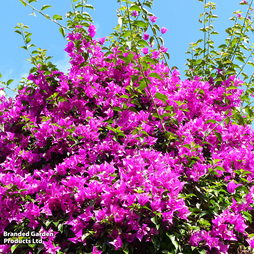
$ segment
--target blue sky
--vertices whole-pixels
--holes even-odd
[[[13,31],[17,23],[22,23],[30,27],[29,31],[32,33],[31,42],[40,48],[47,49],[48,51],[47,55],[54,57],[50,60],[61,70],[65,72],[68,68],[68,57],[64,49],[67,42],[58,31],[59,27],[36,12],[36,17],[29,15],[32,11],[29,7],[25,7],[17,0],[10,0],[1,2],[0,15],[2,21],[0,24],[0,32],[2,35],[0,43],[0,73],[2,73],[1,81],[6,81],[11,78],[15,80],[10,86],[15,89],[21,78],[27,76],[32,65],[25,59],[29,58],[28,52],[18,47],[23,45],[23,41],[21,36]],[[161,27],[165,27],[169,30],[163,35],[165,46],[168,50],[170,57],[169,65],[178,67],[183,80],[186,60],[189,56],[185,53],[188,49],[189,43],[194,42],[203,37],[203,33],[198,30],[203,26],[198,22],[199,16],[203,11],[203,3],[196,0],[154,0],[153,8],[150,12],[154,13],[159,19],[155,22]],[[88,3],[94,6],[96,10],[87,9],[94,21],[97,31],[96,38],[100,38],[109,35],[117,24],[116,9],[120,7],[116,0],[88,0]],[[216,0],[217,9],[213,13],[220,16],[213,25],[216,31],[220,34],[213,37],[216,46],[222,44],[227,36],[224,30],[234,24],[229,19],[234,11],[241,10],[245,13],[248,6],[243,6],[239,5],[240,0]],[[38,9],[45,4],[50,4],[52,8],[47,9],[43,12],[51,16],[58,14],[64,16],[70,9],[70,0],[39,0],[31,5]],[[247,67],[244,71],[250,75],[253,71],[251,67]],[[14,96],[14,93],[6,89],[7,96]],[[66,20],[60,22],[64,25]],[[251,39],[250,43],[254,42]]]

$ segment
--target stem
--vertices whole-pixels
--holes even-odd
[[[228,118],[231,118],[235,115],[241,113],[239,112],[235,112],[233,115],[229,116],[228,116],[217,124],[208,134],[204,136],[203,141],[205,141],[205,140],[216,128]],[[253,103],[254,103],[254,101],[250,103],[245,106],[248,106]]]
[[[252,5],[253,1],[254,0],[252,0],[250,4],[249,3],[249,7],[248,10],[244,19],[243,26],[241,28],[240,34],[242,34],[243,29],[245,25],[245,20],[246,22],[247,17],[249,14],[250,6]],[[238,40],[234,48],[234,53],[233,51],[232,57],[233,57],[231,61],[233,62],[235,56],[236,50],[239,45],[240,39],[243,37],[241,36],[237,38],[239,39]],[[247,27],[245,27],[244,34],[244,36],[247,28]]]
[[[130,16],[128,4],[126,1],[127,12],[128,14],[128,18],[130,29],[132,40],[135,44],[135,49],[138,61],[138,63],[140,67],[141,72],[146,84],[146,86],[148,89],[150,95],[152,99],[153,103],[154,106],[157,114],[159,118],[159,120],[162,126],[163,130],[166,133],[167,132],[164,125],[163,125],[161,117],[158,111],[158,109],[156,105],[153,97],[151,93],[151,91],[149,87],[149,85],[145,77],[145,76],[141,63],[137,50],[136,46],[136,42],[134,40],[133,31],[132,33],[130,18]]]
[[[29,50],[28,45],[26,42],[26,39],[24,35],[24,29],[21,25],[20,28],[21,28],[20,31],[21,29],[21,34],[26,47],[26,49],[31,58],[32,65],[33,63],[36,67],[37,66],[34,60],[34,58],[31,54]]]
[[[0,87],[1,86],[8,89],[13,90],[11,91],[16,92],[16,90],[4,85],[0,83]]]
[[[240,75],[247,63],[254,51],[254,47],[252,51],[251,51],[250,55],[244,64],[241,68],[239,72],[236,77],[237,79],[239,75]]]
[[[210,5],[209,19],[209,29],[210,29],[211,19],[211,17],[210,17],[212,13],[212,8]],[[210,43],[208,43],[207,57],[208,55],[209,57],[209,51],[210,47],[209,49]],[[210,30],[209,30],[208,31],[208,42],[210,39],[210,32],[209,34]],[[208,65],[207,60],[206,63],[206,70],[207,72]]]
[[[204,30],[204,48],[203,51],[204,49],[203,56],[204,61],[205,59],[205,54],[206,40],[206,33]],[[204,28],[205,30],[205,19],[206,21],[205,17],[206,13],[205,8],[206,4],[206,0],[205,0],[204,9]],[[204,69],[205,67],[203,63],[203,65],[203,79],[205,76]]]
[[[56,21],[52,19],[47,15],[46,15],[40,11],[36,9],[28,3],[27,4],[26,0],[19,0],[24,3],[34,10],[35,11],[39,13],[45,17],[45,18],[50,20],[58,25],[63,28],[71,32],[73,31],[68,28],[62,25]]]
[[[157,37],[153,31],[152,27],[150,23],[151,22],[148,23],[153,33],[153,37],[154,36],[156,40],[158,45],[160,45],[159,41]],[[166,66],[170,67],[169,66],[169,65],[165,57],[164,51],[163,53],[162,51],[163,56],[163,60],[165,61]],[[141,4],[139,0],[138,1],[138,2],[141,7],[143,13],[144,13],[142,4]],[[172,72],[171,68],[169,68],[170,70],[171,75],[172,73]]]

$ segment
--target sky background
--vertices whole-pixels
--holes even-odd
[[[58,66],[60,70],[66,72],[69,68],[67,52],[63,51],[68,41],[63,38],[59,31],[59,26],[48,20],[38,13],[34,16],[28,14],[32,13],[31,7],[26,7],[18,0],[1,1],[0,16],[2,21],[0,24],[0,32],[1,36],[0,45],[0,72],[2,75],[1,81],[6,81],[14,78],[14,82],[9,86],[15,89],[22,77],[27,77],[30,69],[32,66],[26,59],[30,57],[26,51],[18,47],[24,45],[21,35],[14,32],[14,28],[18,23],[22,23],[30,27],[32,43],[37,47],[48,50],[46,55],[54,57],[50,61]],[[203,33],[198,29],[202,28],[202,24],[198,22],[199,16],[203,11],[203,3],[197,0],[154,0],[154,4],[151,12],[158,18],[156,22],[160,27],[165,27],[169,30],[163,35],[164,45],[167,48],[170,55],[169,66],[178,66],[182,79],[185,79],[184,74],[186,59],[191,57],[185,53],[188,49],[191,42],[195,42],[199,39],[203,38]],[[113,32],[113,28],[117,25],[118,19],[116,9],[120,7],[116,0],[88,0],[88,3],[93,5],[96,10],[87,9],[94,21],[97,31],[95,38],[100,38],[108,35]],[[213,24],[219,35],[214,35],[212,38],[217,46],[223,43],[227,36],[225,29],[233,25],[233,22],[228,19],[233,16],[234,11],[241,10],[245,16],[247,5],[239,5],[240,0],[214,0],[218,8],[212,12],[220,17]],[[38,3],[31,3],[35,8],[40,9],[43,5],[48,4],[53,7],[42,11],[52,17],[55,13],[64,16],[70,9],[70,0],[38,0]],[[253,67],[246,66],[245,71],[249,75],[253,72]],[[14,93],[6,88],[7,95],[14,97]],[[64,25],[67,19],[59,22]],[[253,36],[251,36],[250,45],[254,40]]]

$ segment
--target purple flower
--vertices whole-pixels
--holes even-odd
[[[148,48],[143,48],[142,51],[144,54],[148,54]]]
[[[132,16],[135,17],[133,16],[137,17],[138,16],[138,12],[137,11],[133,11],[131,16]]]
[[[116,250],[120,249],[122,246],[123,245],[120,235],[117,235],[119,236],[115,239],[113,239],[115,240],[108,243],[112,244],[115,248]]]
[[[148,17],[150,18],[151,22],[155,23],[158,18],[159,17],[152,16]]]
[[[241,16],[241,14],[237,14],[237,17],[240,18]]]
[[[103,251],[98,250],[97,247],[93,246],[92,254],[101,254]]]
[[[160,52],[159,51],[156,51],[152,52],[152,55],[154,59],[158,58],[160,54]]]
[[[137,236],[138,240],[141,242],[144,235],[147,235],[148,231],[150,231],[150,228],[147,227],[147,224],[143,224],[142,226],[143,227],[139,229],[136,236]]]
[[[89,35],[93,38],[95,36],[96,32],[96,27],[94,25],[90,25],[88,29]]]
[[[253,247],[254,249],[254,237],[253,237],[249,239],[246,239],[246,240],[252,249]]]
[[[52,253],[53,254],[57,253],[58,250],[61,249],[59,246],[55,247],[52,243],[53,242],[49,242],[43,241],[43,245],[44,245],[48,253]]]
[[[164,27],[161,28],[161,33],[164,34],[168,31],[168,29]]]
[[[149,39],[149,35],[145,33],[143,36],[144,41],[145,40]]]
[[[74,44],[71,40],[70,43],[69,41],[66,47],[65,50],[67,53],[72,53],[74,49]]]
[[[160,49],[161,52],[167,52],[168,48],[166,48],[162,45]]]
[[[103,45],[105,41],[105,38],[107,37],[102,37],[104,38],[99,38],[98,40],[100,45]]]
[[[232,181],[228,183],[227,188],[228,192],[230,193],[234,193],[235,192],[235,188],[239,187],[237,186],[242,186],[242,184],[235,184],[235,182],[233,179]]]
[[[71,33],[66,37],[71,41],[74,41],[75,40],[75,36]]]

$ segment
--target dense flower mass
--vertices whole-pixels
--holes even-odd
[[[39,65],[37,70],[28,77],[32,84],[21,90],[15,99],[1,97],[0,112],[0,123],[4,130],[0,132],[0,213],[0,234],[3,238],[4,231],[11,232],[20,230],[55,233],[50,237],[44,237],[41,247],[45,253],[55,253],[59,250],[82,248],[93,253],[103,253],[109,248],[117,250],[129,249],[131,253],[145,253],[145,244],[151,242],[151,247],[165,233],[176,228],[176,223],[194,223],[193,210],[205,190],[210,196],[208,187],[199,190],[193,187],[193,183],[198,185],[202,178],[207,185],[225,183],[223,191],[228,200],[225,207],[213,216],[212,220],[204,227],[193,225],[184,241],[194,246],[227,254],[231,243],[244,239],[253,247],[253,238],[249,237],[247,212],[252,210],[254,191],[252,184],[254,175],[253,133],[249,126],[242,126],[222,121],[232,114],[232,109],[240,105],[241,89],[233,89],[243,84],[233,76],[217,85],[201,81],[198,76],[193,80],[181,80],[176,69],[169,75],[169,68],[159,61],[161,51],[150,52],[144,48],[143,53],[150,56],[150,66],[145,72],[151,94],[155,101],[154,105],[139,68],[137,55],[132,52],[123,54],[117,47],[106,57],[99,45],[104,43],[104,39],[89,41],[79,33],[73,33],[68,36],[69,40],[66,50],[70,57],[71,67],[67,75],[56,70],[49,71]],[[162,119],[167,132],[164,133],[156,111],[155,104]],[[0,247],[2,253],[8,253],[11,246],[6,244]],[[88,31],[92,38],[95,34],[95,27],[91,25]],[[240,203],[239,194],[246,200]],[[243,192],[239,193],[240,188],[245,188]]]

